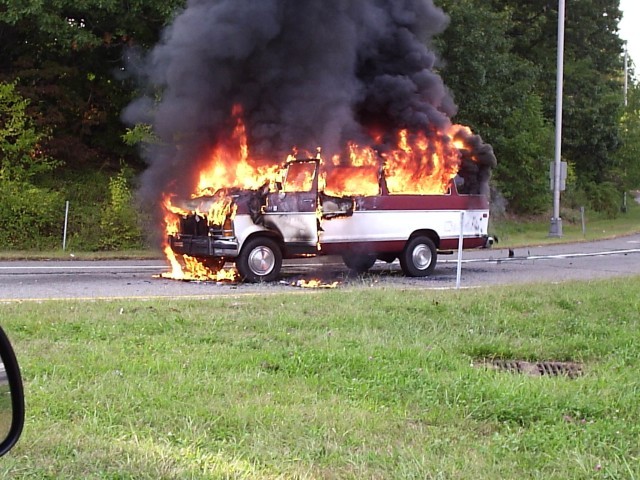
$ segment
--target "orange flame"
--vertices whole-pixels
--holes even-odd
[[[295,282],[294,281],[291,285],[296,287],[303,288],[329,289],[337,288],[340,282],[336,281],[330,283],[326,283],[320,280],[315,279],[307,280],[302,279]]]
[[[280,168],[278,164],[270,166],[254,166],[249,161],[249,151],[247,140],[246,128],[242,119],[243,111],[241,106],[237,105],[233,107],[232,116],[235,121],[235,126],[229,139],[216,145],[211,152],[206,167],[199,172],[199,179],[193,197],[213,194],[221,188],[236,187],[247,189],[256,189],[273,179]]]
[[[326,186],[325,191],[327,194],[336,196],[377,195],[381,192],[378,177],[381,170],[381,160],[373,148],[369,147],[361,147],[354,143],[349,143],[348,148],[348,162],[343,164],[339,155],[335,155],[332,159],[333,168],[328,169],[325,175],[325,180]]]
[[[165,212],[164,218],[163,219],[165,223],[165,233],[168,235],[173,235],[179,232],[179,216],[183,215],[187,215],[190,213],[189,211],[173,205],[172,202],[172,196],[165,193],[163,197],[163,205]]]
[[[446,192],[450,182],[457,174],[461,159],[459,150],[444,133],[436,136],[441,141],[433,142],[422,132],[412,134],[405,130],[399,132],[398,149],[382,155],[385,160],[385,175],[388,189],[391,194],[440,194]]]
[[[184,269],[179,261],[170,247],[167,244],[164,248],[164,252],[167,258],[170,263],[171,271],[162,273],[160,277],[178,280],[201,281],[236,281],[238,276],[235,269],[228,269],[212,270],[193,257],[183,255],[182,259],[184,263]]]

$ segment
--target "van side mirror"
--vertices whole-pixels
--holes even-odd
[[[23,429],[25,413],[24,400],[24,394],[22,381],[18,363],[14,352],[10,342],[4,331],[0,327],[0,456],[6,454],[16,443],[20,437]]]

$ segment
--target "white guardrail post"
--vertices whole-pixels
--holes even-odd
[[[68,222],[69,205],[69,201],[66,201],[65,208],[64,228],[63,229],[63,244],[62,246],[64,252],[66,249],[67,230]]]
[[[456,289],[460,289],[461,279],[461,273],[462,257],[463,243],[464,231],[463,233],[464,219],[464,211],[460,211],[460,229],[458,247],[457,269],[456,284]]]

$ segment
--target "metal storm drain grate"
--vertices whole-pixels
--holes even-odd
[[[552,361],[544,362],[532,362],[512,360],[487,360],[481,363],[481,364],[487,367],[509,372],[513,373],[526,374],[533,376],[566,376],[573,379],[583,375],[583,368],[582,364],[571,362],[556,362]]]

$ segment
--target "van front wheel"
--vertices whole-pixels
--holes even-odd
[[[242,280],[253,283],[262,282],[270,282],[276,280],[279,276],[282,265],[282,253],[276,241],[266,237],[259,237],[250,240],[244,245],[240,254],[236,260],[236,266],[240,274]]]
[[[409,240],[399,258],[402,270],[405,275],[411,277],[422,277],[430,275],[435,268],[437,260],[437,253],[436,248],[432,240],[425,236],[418,236]]]

